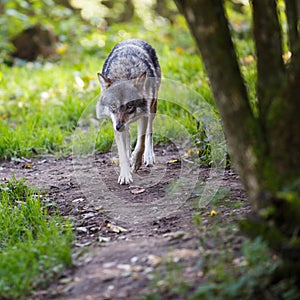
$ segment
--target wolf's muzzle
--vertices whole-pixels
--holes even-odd
[[[116,130],[120,132],[122,132],[123,131],[125,127],[123,123],[118,123],[116,126]]]

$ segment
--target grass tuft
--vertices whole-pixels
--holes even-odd
[[[41,195],[33,188],[27,185],[23,179],[18,180],[13,177],[10,181],[0,184],[0,216],[0,299],[20,299],[29,294],[32,289],[38,287],[42,287],[47,282],[54,277],[58,277],[66,266],[71,266],[72,262],[71,257],[71,244],[73,237],[70,225],[64,222],[60,217],[54,216],[50,216],[43,207],[41,200]]]

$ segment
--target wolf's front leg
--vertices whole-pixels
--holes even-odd
[[[127,148],[128,144],[130,144],[128,141],[129,137],[129,133],[128,130],[125,130],[121,132],[115,131],[115,137],[117,145],[119,158],[120,172],[119,178],[118,179],[118,183],[121,184],[129,184],[133,181],[131,172],[129,159],[128,154],[129,156],[129,151]]]
[[[132,154],[131,161],[132,171],[136,172],[141,166],[142,164],[142,159],[145,147],[145,136],[147,127],[148,117],[143,117],[139,119],[138,120],[138,131],[137,142],[133,153]]]
[[[154,113],[151,113],[148,119],[147,129],[146,133],[145,144],[144,158],[144,162],[146,166],[153,166],[153,165],[155,162],[155,156],[153,148],[153,122],[155,115]]]

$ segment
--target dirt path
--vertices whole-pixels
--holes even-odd
[[[18,159],[0,164],[0,177],[10,178],[14,173],[17,178],[24,177],[31,183],[45,190],[46,194],[44,200],[49,210],[58,209],[61,214],[71,220],[76,231],[76,239],[73,250],[74,268],[66,272],[59,282],[52,285],[45,291],[39,291],[32,295],[34,299],[145,299],[145,295],[156,292],[164,294],[163,299],[185,299],[185,296],[175,296],[174,287],[187,282],[185,293],[189,293],[203,281],[203,273],[198,263],[201,252],[214,246],[208,240],[201,244],[198,237],[204,237],[212,224],[229,224],[251,210],[244,200],[245,195],[233,171],[221,171],[195,166],[185,167],[186,162],[180,160],[175,148],[156,148],[157,164],[153,169],[144,168],[136,175],[134,184],[129,187],[117,185],[117,168],[113,162],[113,154],[100,154],[90,158],[70,158],[58,159],[49,156],[37,159]],[[242,237],[236,233],[231,242],[238,250]],[[196,226],[194,220],[195,213],[201,218],[201,226]],[[170,267],[175,272],[170,279],[168,272]],[[217,215],[210,214],[212,209],[217,209]],[[212,199],[219,202],[217,208]]]

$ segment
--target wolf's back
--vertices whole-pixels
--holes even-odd
[[[149,44],[141,40],[137,39],[130,39],[118,43],[112,50],[106,60],[103,66],[102,74],[107,77],[113,82],[121,80],[130,80],[136,78],[144,72],[147,72],[147,77],[154,78],[159,82],[161,75],[161,71],[156,52]]]

